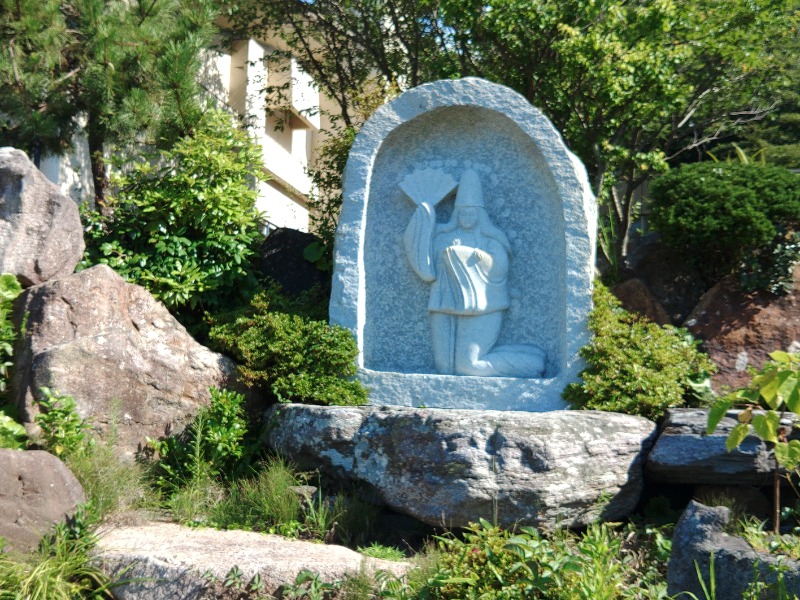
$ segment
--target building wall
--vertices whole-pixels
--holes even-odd
[[[320,127],[319,111],[320,95],[310,77],[301,70],[293,60],[287,64],[277,64],[270,70],[270,47],[251,39],[235,42],[229,50],[209,49],[204,52],[200,79],[209,103],[231,111],[239,117],[262,148],[265,168],[271,180],[259,186],[258,210],[264,212],[270,228],[285,227],[308,231],[307,197],[312,193],[312,182],[306,172]],[[42,159],[40,168],[49,179],[61,187],[63,192],[79,202],[94,197],[88,148],[85,137],[79,134],[75,137],[73,152],[65,156],[47,156]],[[270,115],[263,88],[275,84],[289,83],[290,108]]]

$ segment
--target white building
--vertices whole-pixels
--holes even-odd
[[[262,147],[265,167],[271,179],[260,185],[257,209],[265,213],[269,228],[286,227],[308,232],[309,222],[307,199],[312,191],[312,182],[306,171],[320,133],[320,94],[310,77],[300,69],[294,60],[281,63],[267,59],[273,51],[270,47],[255,40],[236,41],[229,50],[207,50],[200,81],[212,102],[237,114],[247,125],[250,132]],[[76,136],[73,152],[66,156],[49,156],[42,159],[40,168],[49,179],[60,186],[62,191],[78,201],[94,195],[89,159],[88,145],[82,136]],[[268,85],[288,84],[290,106],[276,114],[270,114],[263,89]]]

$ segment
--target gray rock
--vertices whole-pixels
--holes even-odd
[[[132,582],[113,589],[115,597],[121,600],[191,600],[217,597],[213,592],[213,581],[223,582],[231,568],[235,566],[242,572],[242,582],[247,583],[258,573],[267,593],[274,593],[282,586],[293,582],[300,571],[306,569],[318,574],[321,581],[331,583],[363,570],[370,574],[382,570],[401,576],[408,570],[410,564],[368,558],[348,548],[289,539],[278,536],[244,531],[224,531],[183,527],[175,524],[160,523],[102,531],[97,551],[104,570],[113,577]]]
[[[108,266],[100,265],[68,277],[27,289],[18,299],[15,312],[17,326],[27,317],[27,331],[18,342],[15,352],[17,363],[14,375],[12,393],[24,423],[34,423],[43,386],[74,397],[81,417],[88,418],[104,433],[114,421],[117,425],[117,451],[130,459],[146,436],[154,438],[181,431],[210,397],[209,387],[231,387],[235,382],[233,361],[198,344],[162,305],[144,288],[126,282]]]
[[[9,272],[17,276],[24,288],[69,275],[73,272],[84,251],[83,232],[76,203],[66,196],[37,169],[24,152],[8,147],[0,148],[0,272]]]
[[[692,592],[699,598],[704,598],[695,565],[696,564],[707,587],[710,583],[710,556],[714,555],[714,578],[716,586],[716,599],[741,599],[744,592],[754,577],[754,569],[758,570],[758,580],[770,584],[776,582],[776,570],[779,566],[784,573],[785,581],[789,594],[800,594],[800,563],[781,557],[758,553],[744,540],[727,534],[725,528],[730,518],[730,510],[724,507],[707,507],[692,500],[677,524],[672,541],[672,552],[667,572],[668,594],[673,595],[682,592]],[[772,594],[763,597],[777,597]]]
[[[372,390],[375,403],[410,406],[541,411],[565,408],[561,393],[566,384],[575,380],[582,366],[577,350],[590,340],[586,320],[591,307],[591,289],[594,272],[596,206],[583,165],[568,149],[548,119],[515,91],[479,78],[432,82],[409,90],[375,112],[359,133],[350,152],[343,182],[344,203],[337,228],[330,312],[331,321],[353,331],[359,350],[359,378]],[[467,291],[476,306],[446,307],[435,298],[447,271],[439,262],[445,254],[464,265],[449,282]],[[480,349],[481,368],[459,368],[458,349],[468,348],[472,340]],[[460,208],[476,208],[478,224],[461,236]],[[456,347],[453,369],[445,366]],[[441,350],[451,335],[454,339],[449,350]],[[475,342],[476,330],[482,329],[482,343]],[[441,324],[441,320],[460,322],[459,326]],[[439,252],[442,246],[459,252]],[[470,332],[463,323],[474,323]]]
[[[0,449],[0,538],[4,538],[8,549],[27,551],[35,548],[41,538],[53,525],[72,513],[78,504],[85,502],[85,496],[81,485],[60,459],[44,451],[27,451]]]
[[[303,467],[319,468],[334,476],[370,484],[387,506],[433,525],[463,526],[480,518],[497,519],[500,524],[527,523],[545,527],[584,525],[598,518],[617,519],[633,511],[641,494],[643,457],[655,437],[655,424],[641,417],[590,411],[558,411],[547,413],[359,407],[322,407],[302,405],[280,405],[270,410],[269,444]]]
[[[708,410],[698,409],[670,409],[667,413],[661,431],[653,449],[647,458],[646,471],[649,480],[666,483],[696,484],[739,485],[763,486],[771,482],[774,463],[771,453],[761,439],[751,433],[738,448],[728,453],[725,447],[725,439],[737,422],[735,411],[730,412],[720,423],[715,432],[710,435],[705,434],[708,415]]]

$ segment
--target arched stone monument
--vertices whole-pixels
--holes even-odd
[[[582,163],[568,150],[549,120],[512,89],[475,78],[430,83],[408,91],[374,113],[358,135],[349,156],[343,183],[344,201],[336,236],[331,321],[352,330],[359,348],[359,378],[369,387],[372,404],[540,411],[564,408],[560,395],[565,385],[576,379],[581,366],[577,350],[589,340],[586,322],[590,308],[595,246],[596,206]]]

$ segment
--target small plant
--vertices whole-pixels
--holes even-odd
[[[355,361],[358,351],[351,334],[345,329],[299,315],[270,310],[274,298],[268,293],[263,293],[253,299],[250,313],[231,322],[213,327],[209,335],[218,350],[231,354],[240,364],[239,371],[245,383],[269,393],[276,401],[328,405],[364,405],[367,400],[366,390],[358,381],[347,379],[356,373]]]
[[[202,409],[181,435],[169,437],[163,440],[148,440],[150,447],[160,457],[153,467],[155,480],[158,487],[168,493],[174,492],[189,483],[216,478],[222,473],[232,469],[245,452],[244,438],[247,431],[244,413],[244,397],[236,392],[211,388],[211,401],[209,406]]]
[[[407,559],[405,552],[398,548],[393,546],[386,546],[373,542],[370,546],[364,547],[358,547],[356,550],[366,556],[379,559],[394,561],[403,561]]]
[[[581,373],[582,382],[568,385],[563,394],[565,400],[581,408],[636,414],[656,420],[661,417],[668,407],[703,404],[711,396],[709,374],[716,370],[709,358],[698,350],[698,343],[684,330],[669,326],[659,326],[622,309],[619,302],[604,285],[596,282],[593,298],[595,306],[589,318],[589,326],[594,335],[592,341],[580,350],[580,354],[589,364]]]
[[[341,582],[328,583],[323,581],[318,574],[306,569],[302,569],[298,574],[292,584],[283,587],[282,592],[282,597],[294,599],[313,600],[325,600],[326,596],[335,593],[341,586]]]
[[[23,288],[13,274],[3,273],[0,277],[0,393],[5,393],[7,389],[7,384],[9,377],[9,370],[12,366],[13,346],[16,339],[16,333],[11,319],[13,308],[13,302],[20,294]]]
[[[42,432],[42,442],[45,448],[57,456],[65,458],[71,455],[82,453],[95,442],[88,433],[92,430],[90,424],[79,416],[75,400],[70,396],[62,395],[43,386],[40,390],[42,397],[38,402],[43,411],[34,418]]]
[[[244,528],[259,531],[271,531],[296,538],[303,526],[298,520],[301,514],[301,503],[293,488],[301,483],[293,469],[282,459],[276,457],[269,459],[259,467],[255,476],[237,481],[231,486],[228,496],[216,506],[213,512],[213,520],[220,526],[226,528]]]
[[[729,452],[738,447],[750,433],[751,429],[759,437],[772,446],[775,464],[773,481],[774,531],[778,535],[780,524],[780,472],[782,468],[791,473],[800,468],[800,441],[787,439],[794,425],[783,421],[787,415],[796,420],[800,415],[800,355],[777,351],[770,354],[771,359],[753,379],[751,385],[717,401],[709,412],[707,433],[711,434],[722,419],[735,404],[741,403],[745,406],[738,416],[738,423],[731,431],[726,440],[726,447]],[[754,413],[762,404],[767,408],[764,412]]]

